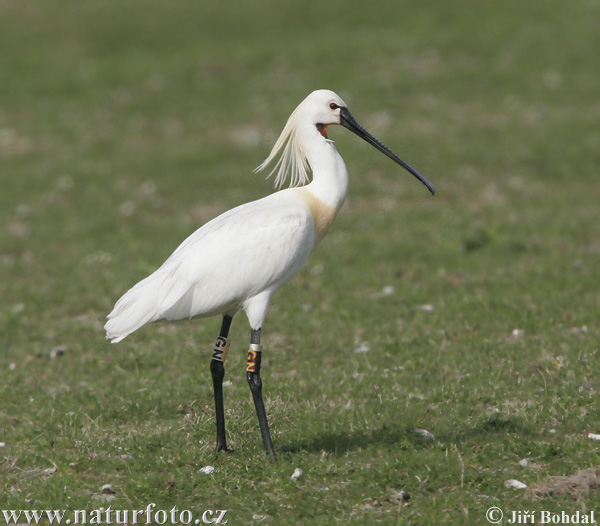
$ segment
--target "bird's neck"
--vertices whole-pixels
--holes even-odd
[[[303,150],[310,165],[313,173],[312,182],[305,186],[294,189],[310,212],[313,218],[317,242],[324,237],[331,227],[335,218],[345,199],[348,191],[348,172],[343,160],[335,148],[332,141],[327,140],[318,133],[318,138],[314,136],[303,145]]]
[[[312,195],[326,205],[338,211],[345,201],[348,190],[349,178],[346,165],[334,146],[333,141],[327,140],[315,129],[314,133],[319,136],[311,139],[303,149],[310,164],[313,176],[311,183],[305,187]]]

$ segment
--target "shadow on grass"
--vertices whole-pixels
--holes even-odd
[[[385,426],[375,429],[368,429],[351,432],[322,433],[313,437],[292,442],[282,447],[282,452],[286,453],[311,452],[319,452],[324,451],[337,454],[343,454],[349,451],[371,447],[389,447],[393,446],[421,448],[426,447],[432,441],[426,439],[409,429],[392,426]]]
[[[465,443],[477,442],[483,437],[496,437],[503,438],[512,435],[519,436],[521,441],[528,441],[531,436],[536,436],[536,430],[524,422],[521,418],[513,417],[504,418],[495,415],[487,420],[483,421],[477,426],[442,434],[439,437],[440,441],[460,444]]]
[[[403,450],[421,450],[432,446],[438,447],[442,444],[457,444],[497,441],[503,440],[510,434],[517,434],[521,440],[527,442],[532,432],[519,419],[499,419],[493,418],[473,427],[456,431],[448,430],[432,436],[424,435],[423,430],[391,425],[387,425],[374,429],[367,429],[351,432],[322,433],[316,436],[291,442],[281,448],[282,453],[315,452],[324,451],[340,455],[355,450],[365,448],[386,448],[393,447]]]

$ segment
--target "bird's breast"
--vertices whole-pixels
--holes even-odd
[[[297,189],[305,205],[309,210],[312,216],[316,235],[318,240],[322,239],[330,229],[336,216],[338,211],[335,207],[328,205],[318,198],[309,190],[303,187]]]

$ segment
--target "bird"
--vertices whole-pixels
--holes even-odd
[[[256,410],[265,451],[269,459],[276,459],[262,394],[261,362],[262,358],[261,332],[273,294],[298,272],[314,248],[328,232],[348,193],[349,177],[346,165],[328,135],[328,126],[340,125],[348,129],[397,163],[424,184],[432,195],[436,192],[433,184],[365,129],[352,115],[339,95],[330,90],[320,89],[309,94],[293,111],[268,156],[254,172],[262,172],[278,158],[268,176],[275,176],[275,192],[257,200],[240,205],[207,222],[184,240],[157,270],[127,291],[116,303],[105,324],[106,338],[115,344],[147,324],[161,320],[172,321],[199,317],[222,316],[221,328],[213,350],[210,365],[213,387],[217,433],[216,451],[229,451],[225,431],[223,388],[226,357],[231,341],[228,337],[233,318],[241,309],[245,312],[251,329],[246,374]]]

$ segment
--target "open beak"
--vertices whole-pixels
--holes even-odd
[[[340,107],[340,124],[348,129],[360,137],[380,151],[393,160],[409,172],[428,188],[432,195],[435,194],[435,187],[431,182],[399,157],[380,141],[366,130],[350,113],[346,107]]]

